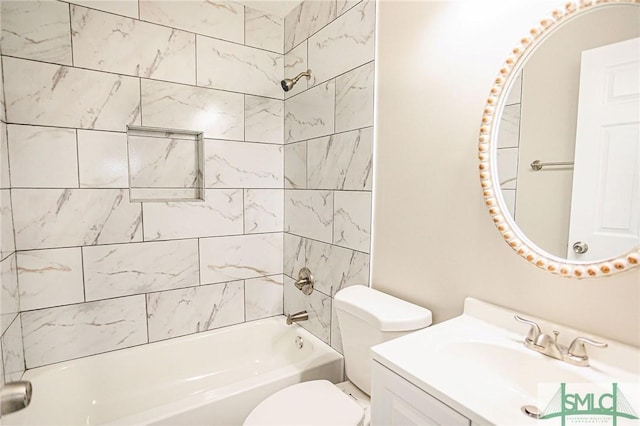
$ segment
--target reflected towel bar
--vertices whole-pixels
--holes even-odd
[[[534,160],[530,165],[530,166],[532,170],[537,171],[541,170],[543,167],[548,166],[573,166],[575,162],[543,162],[539,160]]]

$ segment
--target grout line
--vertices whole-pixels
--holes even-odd
[[[283,53],[255,46],[249,46],[242,43],[194,31],[172,26],[165,24],[140,18],[140,11],[138,17],[134,17],[113,12],[99,9],[90,6],[71,3],[66,0],[57,0],[61,2],[91,10],[95,12],[116,16],[116,17],[139,21],[148,24],[173,30],[177,30],[183,32],[213,39],[225,42],[239,46],[247,47],[258,50],[274,54],[278,54],[282,55]],[[140,8],[140,4],[138,1],[138,9]]]
[[[70,40],[71,58],[71,66],[73,67],[75,63],[74,58],[74,51],[73,36],[73,32],[72,21],[73,23],[71,8],[72,10],[72,6],[70,2],[68,5],[69,21],[69,31],[70,29],[69,36]]]
[[[144,293],[145,309],[145,319],[146,329],[147,339],[147,343],[150,343],[149,330],[149,319],[148,300],[148,294]]]
[[[197,238],[197,253],[198,259],[197,257],[198,277],[198,287],[202,285],[201,267],[202,269],[201,254],[201,238]]]
[[[370,253],[344,246],[337,244],[332,243],[305,236],[289,231],[285,231],[285,234],[287,234],[315,242],[323,244],[337,247],[363,254],[370,256]]]
[[[75,133],[76,154],[77,169],[78,189],[82,188],[81,184],[80,169],[80,161],[79,148],[78,129],[75,129],[74,133]]]
[[[243,95],[246,93],[222,88],[203,86],[181,82],[141,76],[137,75],[119,73],[115,72],[83,67],[65,65],[63,64],[44,61],[3,54],[3,57],[9,58],[17,60],[57,66],[58,67],[62,67],[91,72],[111,75],[121,77],[136,78],[169,84],[184,86],[212,91],[213,91]],[[249,93],[249,95],[282,101],[282,98],[267,96],[263,94],[255,94]]]
[[[176,241],[182,241],[204,239],[211,239],[229,237],[249,237],[261,235],[272,235],[281,233],[284,231],[273,231],[269,232],[260,232],[249,234],[230,234],[207,236],[199,236],[157,240],[121,242],[79,246],[78,245],[72,246],[55,246],[40,248],[30,248],[17,250],[9,254],[3,261],[9,257],[14,253],[19,253],[35,251],[70,248],[87,248],[98,247],[121,246],[135,244],[142,244],[165,243]]]
[[[86,291],[86,285],[85,268],[84,253],[84,249],[83,247],[79,247],[80,251],[81,263],[81,267],[83,291],[83,299],[85,303],[87,302]]]

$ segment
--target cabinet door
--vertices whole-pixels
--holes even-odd
[[[468,426],[472,423],[465,417],[395,373],[378,363],[374,362],[372,382],[371,426],[383,426],[391,425],[395,426],[418,425],[422,426],[433,425],[442,425],[453,426],[464,425]]]

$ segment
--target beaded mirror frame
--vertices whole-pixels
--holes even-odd
[[[546,271],[566,277],[583,278],[608,276],[638,267],[640,263],[640,246],[636,246],[626,253],[596,262],[576,262],[554,256],[546,252],[531,242],[518,227],[505,207],[497,177],[497,153],[493,146],[497,144],[497,125],[492,125],[500,118],[511,81],[516,77],[526,60],[541,42],[559,26],[584,12],[608,5],[620,4],[640,6],[640,0],[581,0],[577,2],[567,2],[562,9],[553,10],[549,16],[545,17],[522,38],[501,67],[492,87],[484,109],[480,130],[478,150],[480,180],[486,205],[496,227],[508,245],[519,255],[530,263]]]

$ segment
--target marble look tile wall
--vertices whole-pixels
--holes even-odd
[[[283,313],[284,146],[285,118],[284,94],[278,83],[284,77],[284,19],[230,1],[90,0],[1,2],[0,77],[0,236],[2,288],[1,380],[17,379],[29,368],[138,345]],[[131,202],[129,194],[129,149],[125,126],[130,125],[203,131],[206,162],[204,202]],[[173,149],[168,145],[152,147],[156,159]],[[138,178],[146,174],[146,168],[132,168]]]
[[[20,299],[18,283],[11,188],[9,153],[4,93],[3,67],[0,60],[0,386],[6,382],[19,379],[25,370],[24,355],[22,343],[22,330],[20,318]],[[0,15],[0,28],[4,31],[16,23]],[[21,4],[14,4],[9,7],[14,7],[24,14],[24,9],[29,9],[31,5]],[[8,40],[9,46],[19,46],[21,42],[20,37]],[[43,50],[34,49],[36,53],[48,50],[46,46]],[[34,31],[33,26],[29,26],[27,31]],[[35,11],[31,10],[36,16],[39,14]]]
[[[500,180],[500,186],[508,211],[514,219],[516,214],[515,208],[517,193],[517,181],[519,162],[519,152],[522,81],[523,75],[521,72],[513,82],[509,93],[506,102],[501,119],[497,141],[498,173]]]
[[[337,350],[343,350],[332,299],[338,290],[351,285],[369,285],[369,272],[373,138],[375,0],[340,0],[334,3],[306,0],[285,18],[285,75],[292,76],[310,67],[313,76],[308,82],[303,78],[294,89],[285,95],[284,140],[284,231],[284,313],[307,309],[311,319],[300,324]],[[315,290],[309,297],[304,295],[292,285],[303,265],[310,268],[316,281]]]

